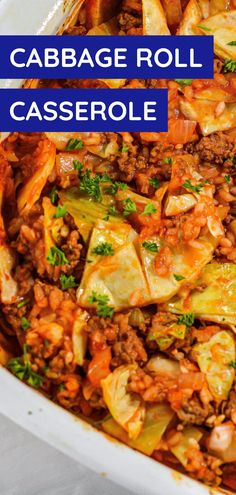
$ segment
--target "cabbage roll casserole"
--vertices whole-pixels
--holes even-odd
[[[167,88],[169,97],[169,131],[164,133],[86,133],[81,129],[74,133],[12,133],[0,146],[0,295],[1,305],[0,362],[16,377],[95,427],[144,454],[203,483],[236,491],[236,130],[236,0],[89,0],[78,2],[76,11],[63,35],[86,35],[214,35],[214,80],[65,80],[27,81],[30,87],[53,88]]]

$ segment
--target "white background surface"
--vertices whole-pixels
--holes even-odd
[[[15,424],[0,414],[0,495],[132,495],[130,492],[97,475],[38,439]]]

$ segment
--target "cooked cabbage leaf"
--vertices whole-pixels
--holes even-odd
[[[182,437],[178,443],[178,444],[174,446],[170,449],[173,454],[174,454],[184,467],[186,467],[187,463],[186,451],[191,447],[191,440],[193,439],[199,442],[203,434],[202,433],[198,428],[191,426],[189,426],[184,428],[184,429],[181,433]]]
[[[223,131],[228,130],[236,126],[236,103],[226,103],[225,108],[222,114],[217,117],[215,113],[216,107],[218,103],[214,101],[202,100],[194,100],[190,102],[185,99],[181,99],[180,104],[181,112],[189,119],[196,120],[200,127],[203,135],[205,136],[214,132],[219,131]]]
[[[72,341],[74,357],[76,363],[80,366],[84,365],[83,364],[84,359],[86,351],[87,341],[87,335],[84,329],[87,320],[89,316],[87,312],[80,309],[78,309],[74,322],[72,332]]]
[[[145,415],[145,409],[140,398],[131,393],[127,392],[128,381],[132,372],[136,370],[136,365],[124,365],[115,369],[115,372],[109,374],[105,379],[101,380],[101,384],[103,393],[103,398],[110,412],[117,423],[128,432],[129,439],[136,439],[139,435],[143,426]]]
[[[77,227],[85,242],[87,241],[94,226],[98,219],[102,219],[109,216],[109,224],[121,224],[122,218],[118,213],[114,216],[109,214],[109,208],[114,205],[114,198],[110,195],[103,194],[102,202],[96,202],[85,194],[80,193],[77,188],[73,188],[66,191],[61,191],[59,195],[61,200],[62,204],[66,206],[68,212],[73,218]]]
[[[235,39],[236,23],[236,10],[231,10],[218,13],[201,22],[201,29],[204,34],[214,36],[214,50],[215,54],[224,59],[231,59],[236,60],[236,46],[228,43]]]
[[[192,281],[198,277],[201,270],[211,259],[214,248],[214,244],[206,238],[203,237],[198,239],[198,247],[194,247],[188,244],[179,243],[179,246],[174,247],[170,245],[168,246],[172,255],[172,274],[165,277],[156,275],[154,264],[155,259],[158,254],[148,251],[140,243],[140,252],[145,274],[149,284],[151,296],[151,301],[160,303],[166,301],[178,292],[181,283],[188,281]],[[160,248],[168,244],[161,238],[152,236],[148,241],[155,242]],[[173,274],[183,276],[185,280],[182,282],[177,281]]]
[[[234,339],[229,332],[222,330],[215,335],[207,342],[195,345],[193,351],[197,358],[197,361],[201,371],[205,374],[211,393],[216,400],[226,400],[227,398],[233,383],[235,375],[235,369],[228,364],[235,360],[235,346]]]
[[[130,439],[127,433],[114,419],[110,419],[102,423],[102,427],[105,432],[127,444],[131,447],[149,456],[150,456],[157,447],[166,429],[174,415],[173,410],[168,405],[160,403],[147,407],[145,419],[142,431],[136,439]]]
[[[91,238],[87,256],[87,262],[84,271],[82,281],[77,293],[78,301],[83,307],[92,307],[94,305],[88,300],[93,292],[108,296],[109,300],[109,304],[117,310],[122,308],[145,304],[150,300],[149,292],[139,259],[134,246],[133,241],[137,235],[129,224],[102,222],[100,221],[94,229]],[[105,242],[112,245],[114,252],[111,256],[98,256],[93,252],[94,248],[100,244]]]
[[[196,289],[193,290],[188,297],[188,311],[194,313],[196,317],[206,320],[212,321],[224,324],[236,324],[236,265],[232,263],[219,264],[214,262],[209,264],[204,268],[200,277],[196,285]],[[185,312],[185,300],[182,298],[176,298],[165,305],[165,307],[168,311],[175,313],[181,313]],[[197,290],[199,286],[202,290]]]

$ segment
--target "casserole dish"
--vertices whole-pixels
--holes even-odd
[[[235,276],[236,242],[234,201],[236,192],[234,168],[235,152],[235,62],[233,58],[222,60],[227,55],[234,57],[236,42],[232,40],[235,17],[235,9],[223,13],[218,5],[216,15],[211,15],[212,5],[175,2],[175,17],[169,4],[162,6],[159,0],[124,0],[121,5],[89,0],[74,4],[71,14],[59,32],[92,35],[100,33],[141,34],[187,34],[204,31],[215,33],[215,78],[209,81],[178,80],[174,81],[76,80],[25,82],[32,87],[169,87],[169,131],[165,133],[49,133],[13,134],[1,145],[0,162],[1,170],[0,267],[1,309],[0,360],[13,374],[74,414],[69,414],[14,379],[5,369],[1,370],[1,387],[5,388],[2,411],[32,431],[36,428],[41,437],[97,471],[102,470],[98,452],[103,451],[103,462],[110,477],[139,493],[158,493],[156,482],[162,472],[164,489],[170,494],[181,484],[181,493],[217,493],[217,489],[204,487],[184,476],[183,471],[211,485],[235,487],[236,446],[235,417],[235,355],[236,295]],[[24,396],[24,405],[13,411],[11,396],[14,387],[16,397]],[[108,433],[151,458],[147,458],[106,437]]]

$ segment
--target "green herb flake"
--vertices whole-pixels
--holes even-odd
[[[128,145],[124,143],[121,148],[121,152],[124,153],[129,151],[129,146]]]
[[[28,304],[29,300],[30,299],[23,299],[22,301],[17,304],[17,308],[19,309],[23,307]]]
[[[112,307],[108,305],[109,299],[110,298],[106,295],[97,294],[94,290],[91,296],[89,297],[88,302],[92,304],[96,303],[97,307],[97,316],[105,318],[112,318],[114,311]]]
[[[109,188],[108,188],[106,192],[109,194],[113,195],[117,194],[118,190],[126,190],[128,186],[127,185],[126,183],[122,182],[113,182]]]
[[[159,245],[158,247],[157,243],[150,241],[144,241],[142,244],[142,245],[146,250],[151,252],[154,253],[158,253],[159,249]]]
[[[102,200],[102,194],[100,186],[100,183],[111,179],[106,175],[98,175],[98,174],[94,176],[91,175],[91,170],[87,170],[84,174],[80,176],[80,191],[85,192],[89,196],[95,200],[99,202]]]
[[[229,366],[234,368],[235,370],[236,368],[236,360],[232,361],[231,360],[228,364]]]
[[[194,324],[195,318],[193,313],[186,313],[178,317],[177,324],[183,324],[189,327],[190,327]]]
[[[124,216],[128,216],[133,213],[137,212],[137,207],[135,202],[130,198],[125,198],[127,199],[124,199],[122,203],[123,203],[123,214]]]
[[[77,287],[78,285],[75,280],[75,277],[72,275],[68,276],[64,274],[63,273],[60,277],[61,288],[63,291],[68,289]]]
[[[163,161],[164,164],[172,164],[173,162],[173,161],[172,157],[167,156],[167,157],[164,158]]]
[[[70,262],[69,261],[66,257],[65,253],[56,246],[52,246],[49,251],[47,258],[46,258],[49,264],[53,266],[61,266],[66,264]]]
[[[224,73],[231,72],[233,73],[236,72],[236,61],[235,61],[231,59],[227,59],[224,61],[223,70]]]
[[[149,184],[156,189],[158,189],[158,188],[160,184],[159,179],[157,177],[153,177],[149,179]]]
[[[173,274],[174,277],[176,281],[181,281],[185,279],[185,277],[181,275],[175,274]]]
[[[67,207],[65,205],[61,206],[63,205],[58,205],[56,212],[53,216],[53,218],[59,219],[60,218],[64,217],[67,213]]]
[[[8,362],[7,367],[17,378],[28,383],[31,387],[37,388],[41,387],[43,383],[43,377],[33,371],[27,353],[27,346],[23,346],[23,354],[21,357],[13,358]]]
[[[80,176],[80,175],[83,170],[83,164],[78,160],[74,160],[73,163],[74,170],[77,171],[79,176]]]
[[[84,145],[83,141],[77,139],[71,138],[68,142],[65,149],[66,151],[79,150],[83,149]]]
[[[44,345],[47,349],[49,347],[50,343],[48,339],[45,339],[44,341]]]
[[[191,85],[193,80],[191,79],[175,79],[175,81],[179,84],[184,86]]]
[[[31,326],[29,321],[26,317],[22,317],[21,320],[21,328],[25,331],[27,331],[30,327]]]
[[[151,215],[156,213],[157,211],[157,209],[155,205],[151,203],[150,203],[146,205],[143,212],[142,211],[142,215]]]
[[[183,187],[188,190],[190,190],[196,193],[200,193],[201,189],[203,188],[203,184],[193,185],[189,179],[184,182]]]
[[[112,244],[107,242],[103,242],[99,244],[92,250],[92,254],[103,256],[110,256],[114,254],[114,250]]]
[[[209,31],[210,33],[211,29],[202,25],[199,25],[195,26],[203,30],[208,31]]]
[[[58,190],[56,186],[54,186],[51,191],[49,197],[50,195],[50,197],[51,202],[54,206],[56,202],[58,197]]]
[[[229,184],[231,180],[231,176],[229,175],[225,175],[224,178],[225,182]]]
[[[61,383],[58,388],[60,392],[65,390],[65,388],[66,388],[64,383]]]
[[[234,46],[236,46],[236,41],[232,41],[228,43],[227,44],[227,45]]]

